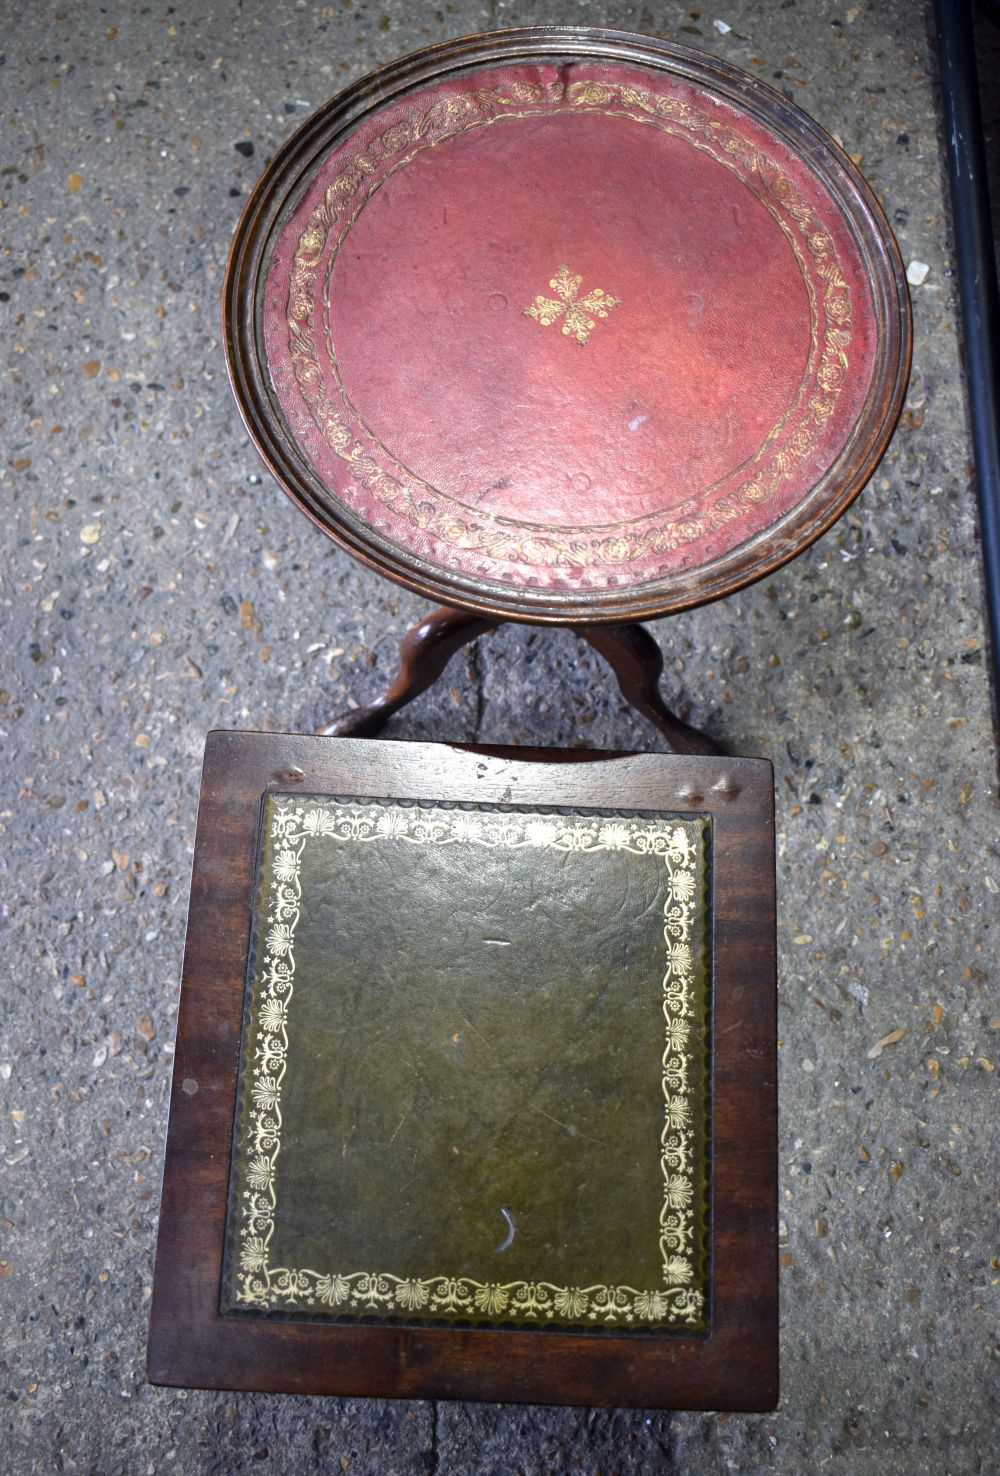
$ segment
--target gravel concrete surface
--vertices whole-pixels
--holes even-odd
[[[346,1473],[356,1476],[645,1476],[649,1473],[996,1473],[998,1361],[997,1073],[1000,1003],[994,960],[1000,866],[977,542],[928,18],[920,4],[721,0],[719,12],[674,4],[415,4],[363,1],[5,5],[0,78],[0,298],[5,556],[0,574],[4,634],[1,948],[6,989],[0,1024],[0,1290],[4,1406],[0,1470],[13,1473]],[[478,29],[542,21],[613,24],[695,43],[774,82],[840,137],[885,201],[906,258],[930,267],[914,296],[917,350],[907,412],[881,469],[850,515],[796,564],[734,599],[653,627],[667,654],[667,694],[736,753],[768,754],[776,764],[780,856],[783,1397],[779,1413],[750,1417],[272,1397],[152,1389],[144,1380],[144,1351],[200,756],[213,726],[307,730],[385,683],[400,634],[426,607],[340,554],[284,499],[258,464],[228,393],[219,338],[218,298],[228,239],[262,165],[307,114],[361,73],[421,44]],[[449,678],[390,726],[395,737],[658,748],[656,734],[623,708],[604,666],[570,634],[507,629],[456,660]]]

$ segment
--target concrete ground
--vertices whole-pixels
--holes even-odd
[[[670,1471],[908,1476],[997,1472],[998,1320],[997,1105],[1000,999],[995,960],[1000,864],[976,526],[927,14],[911,0],[812,0],[565,4],[291,0],[127,5],[43,1],[5,9],[0,74],[0,297],[4,508],[1,828],[3,1004],[0,1020],[1,1470],[21,1473],[356,1473],[360,1476],[649,1476]],[[882,468],[853,511],[806,556],[748,593],[654,628],[667,654],[668,693],[736,753],[767,754],[776,762],[780,850],[783,1400],[774,1416],[747,1417],[248,1396],[153,1389],[144,1382],[144,1349],[200,756],[206,730],[218,726],[306,730],[385,682],[400,633],[425,607],[335,551],[280,494],[260,468],[229,396],[219,339],[218,295],[229,235],[262,164],[307,114],[359,74],[427,41],[534,20],[612,24],[693,42],[774,81],[841,138],[885,201],[906,258],[930,266],[914,297],[917,351],[906,414]],[[453,676],[391,726],[396,737],[657,748],[656,734],[623,709],[603,665],[571,636],[508,629],[456,661]]]

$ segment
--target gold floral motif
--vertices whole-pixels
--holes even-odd
[[[696,1248],[696,1170],[693,1097],[686,1033],[696,1013],[692,949],[696,916],[697,851],[685,826],[658,818],[618,819],[432,809],[373,803],[368,805],[278,798],[271,814],[271,837],[282,878],[272,863],[262,954],[254,986],[249,1104],[236,1184],[242,1211],[238,1248],[237,1299],[244,1306],[266,1310],[327,1306],[362,1311],[460,1314],[547,1320],[556,1316],[583,1323],[702,1326],[705,1300]],[[277,1211],[283,1089],[288,1066],[288,1014],[294,991],[295,935],[301,912],[301,864],[305,847],[318,841],[376,844],[390,838],[416,846],[472,843],[490,849],[538,848],[581,853],[621,849],[664,865],[669,880],[663,915],[664,960],[661,993],[664,1030],[661,1071],[665,1122],[659,1139],[662,1198],[658,1229],[663,1285],[653,1289],[601,1284],[567,1287],[541,1281],[497,1284],[442,1274],[405,1278],[386,1271],[324,1271],[271,1265]]]
[[[538,294],[531,305],[524,310],[524,315],[533,318],[544,326],[549,326],[564,317],[561,330],[563,335],[574,338],[580,345],[585,345],[596,321],[588,315],[592,312],[596,318],[606,319],[610,311],[622,301],[608,294],[601,288],[594,288],[581,298],[577,296],[583,280],[581,276],[571,274],[567,265],[561,265],[548,285],[557,293],[557,301]]]
[[[474,552],[499,574],[509,565],[586,569],[620,567],[665,554],[714,534],[771,499],[815,450],[846,382],[852,322],[851,298],[832,237],[778,163],[714,111],[633,85],[589,80],[544,88],[524,81],[440,98],[422,115],[401,120],[367,142],[363,153],[349,160],[310,215],[294,253],[288,299],[289,348],[294,376],[316,427],[330,448],[349,465],[353,477],[390,513],[405,518],[417,531],[412,550],[426,555],[442,544],[450,562]],[[734,171],[778,222],[801,265],[810,257],[821,285],[822,331],[814,338],[809,365],[815,384],[788,439],[741,484],[696,517],[677,509],[606,529],[582,528],[568,532],[542,524],[533,525],[455,504],[447,495],[396,466],[391,473],[378,464],[326,390],[315,342],[316,274],[331,230],[347,231],[364,203],[358,193],[378,186],[370,180],[385,159],[410,149],[401,162],[457,133],[518,117],[542,115],[554,109],[584,112],[597,109],[637,120],[684,139]],[[811,299],[815,297],[812,281],[804,276]]]

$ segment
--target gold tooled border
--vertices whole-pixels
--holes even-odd
[[[705,1198],[704,1174],[695,1165],[695,1085],[690,1067],[689,1040],[696,1012],[695,921],[699,906],[699,852],[689,837],[690,821],[429,808],[374,802],[366,804],[276,797],[271,803],[269,886],[256,928],[261,936],[245,1043],[247,1111],[239,1118],[233,1154],[234,1192],[231,1212],[240,1215],[236,1253],[238,1270],[227,1270],[238,1307],[266,1311],[339,1309],[359,1315],[464,1316],[527,1321],[553,1318],[593,1324],[701,1329],[705,1318],[704,1258],[698,1232]],[[563,1286],[543,1281],[495,1283],[440,1273],[409,1279],[387,1271],[327,1271],[270,1264],[277,1211],[277,1170],[282,1141],[282,1091],[288,1067],[288,1015],[295,984],[295,934],[301,911],[301,864],[306,845],[324,839],[351,844],[395,840],[417,845],[471,844],[511,850],[528,847],[583,852],[622,850],[663,861],[670,879],[662,917],[665,952],[662,998],[665,1037],[660,1069],[665,1113],[659,1148],[663,1186],[658,1235],[664,1284],[648,1290],[622,1285]]]
[[[780,166],[733,127],[686,101],[625,84],[582,80],[564,89],[561,81],[544,87],[526,81],[439,98],[421,117],[403,119],[367,141],[363,151],[351,157],[311,213],[294,253],[288,299],[288,345],[295,379],[316,428],[361,485],[394,514],[406,518],[417,530],[414,552],[430,552],[435,541],[458,552],[480,552],[503,578],[503,564],[588,568],[631,564],[697,541],[745,515],[752,507],[772,499],[798,466],[813,453],[846,382],[852,321],[851,294],[831,237]],[[689,505],[650,517],[640,532],[632,522],[567,532],[540,525],[528,526],[455,503],[442,492],[407,475],[392,475],[382,467],[328,394],[316,347],[315,278],[332,227],[345,224],[344,212],[359,191],[367,193],[384,162],[420,140],[429,143],[493,122],[513,107],[531,104],[542,114],[554,107],[605,109],[616,102],[625,115],[688,139],[736,172],[780,224],[800,260],[810,259],[823,289],[824,333],[809,355],[815,381],[803,416],[783,445],[736,490],[723,496],[701,517],[692,516]],[[796,231],[809,252],[804,258],[795,247]]]

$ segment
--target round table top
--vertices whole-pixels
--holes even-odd
[[[587,622],[663,614],[729,593],[796,555],[842,513],[876,466],[900,410],[909,361],[908,300],[896,246],[872,194],[836,145],[800,111],[756,80],[705,56],[659,42],[590,31],[531,30],[470,39],[403,59],[332,101],[278,153],[246,210],[234,243],[226,290],[227,350],[237,401],[264,457],[285,489],[332,536],[378,570],[441,602],[526,620]]]

